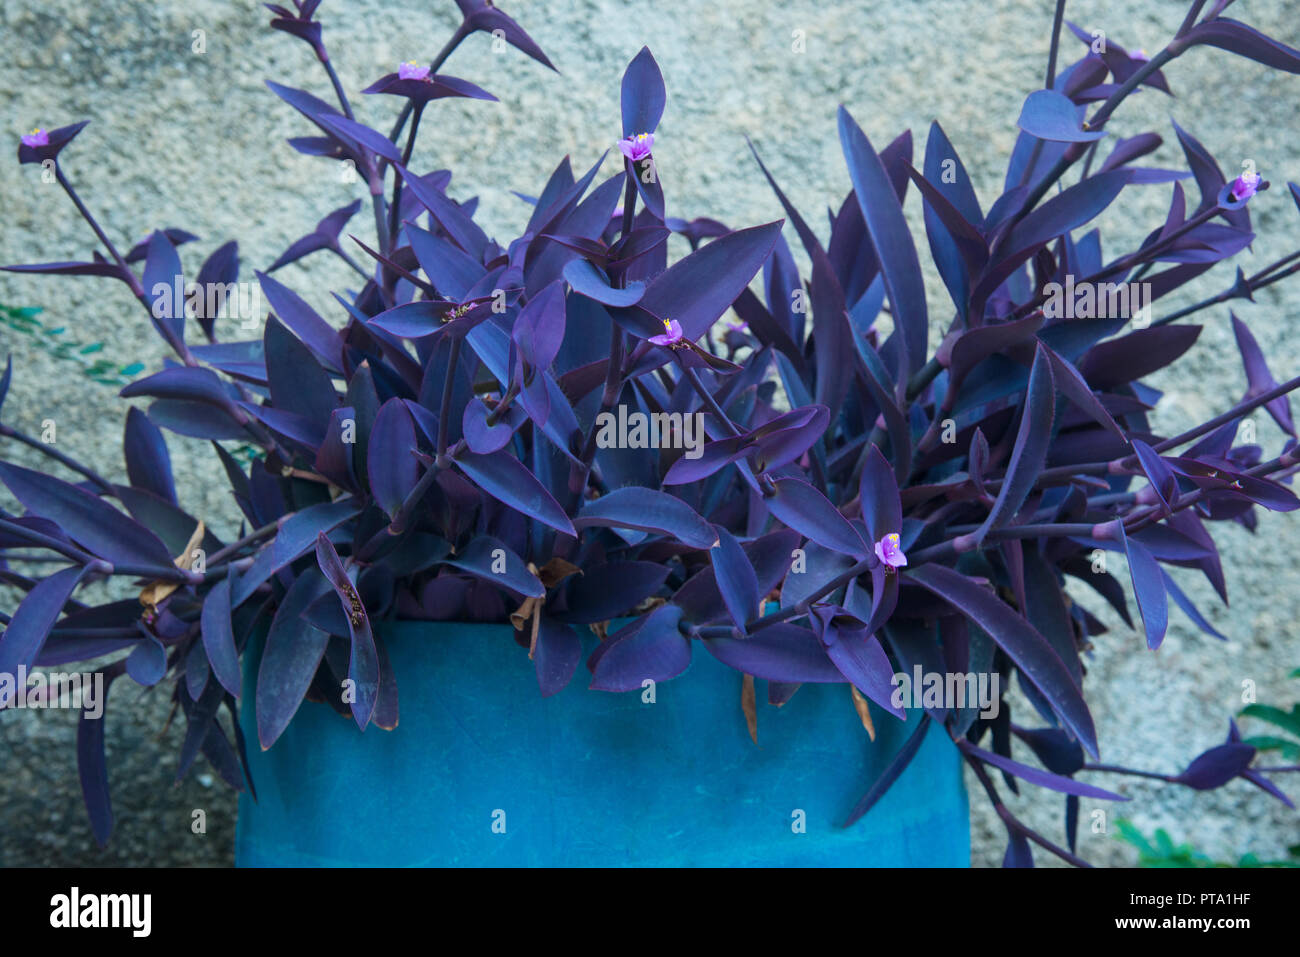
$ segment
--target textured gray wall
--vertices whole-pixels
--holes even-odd
[[[452,167],[455,196],[482,196],[482,222],[504,240],[524,225],[527,210],[509,191],[536,192],[565,153],[584,169],[617,137],[620,71],[643,43],[651,46],[665,73],[670,101],[655,150],[673,216],[711,215],[738,227],[778,218],[780,209],[746,152],[743,135],[752,135],[776,177],[813,224],[849,190],[835,134],[834,108],[845,102],[878,146],[911,127],[921,155],[928,123],[938,117],[962,156],[986,208],[998,191],[1022,97],[1041,83],[1052,3],[1003,0],[782,0],[522,0],[507,5],[564,72],[555,76],[512,50],[497,56],[481,34],[454,55],[446,70],[489,87],[502,103],[441,101],[427,115],[415,167]],[[0,0],[0,109],[8,135],[89,117],[93,122],[65,156],[68,172],[116,242],[130,243],[158,226],[185,226],[203,238],[183,252],[190,269],[226,238],[239,238],[248,278],[325,213],[363,193],[283,142],[310,129],[262,85],[270,77],[330,98],[329,85],[303,43],[269,30],[260,3],[206,0]],[[1297,694],[1281,677],[1300,662],[1300,580],[1279,539],[1296,536],[1293,519],[1265,514],[1256,538],[1235,527],[1220,530],[1233,607],[1220,608],[1197,576],[1177,576],[1230,643],[1200,635],[1176,612],[1168,641],[1157,654],[1112,615],[1094,653],[1087,682],[1106,760],[1172,772],[1222,736],[1246,678],[1257,683],[1262,699],[1288,705]],[[172,787],[179,730],[157,737],[166,715],[165,693],[143,693],[123,682],[107,725],[118,834],[106,852],[93,847],[72,762],[73,714],[53,712],[0,715],[0,863],[224,864],[230,862],[235,800],[205,773]],[[1300,135],[1293,118],[1300,82],[1214,50],[1197,50],[1166,70],[1177,100],[1149,91],[1130,99],[1110,126],[1119,135],[1152,128],[1166,135],[1160,166],[1182,163],[1167,121],[1172,113],[1230,168],[1249,156],[1275,184],[1300,179]],[[1300,839],[1298,816],[1242,782],[1208,795],[1113,779],[1099,781],[1135,798],[1118,812],[1227,858],[1247,851],[1274,858]],[[53,417],[60,446],[122,479],[117,447],[125,409],[112,393],[0,327],[1,351],[13,351],[17,376],[4,415],[31,432]],[[355,92],[402,60],[431,58],[455,25],[451,0],[326,0],[322,12],[332,53],[348,90]],[[45,306],[45,319],[85,342],[104,340],[109,358],[156,367],[165,353],[125,290],[97,279],[46,280],[2,274],[0,303]],[[92,239],[56,186],[42,184],[36,168],[18,168],[7,145],[0,167],[0,262],[74,259],[89,254]],[[1157,383],[1168,391],[1156,422],[1168,434],[1230,405],[1245,388],[1225,309],[1204,313],[1205,332],[1177,373]],[[1174,32],[1186,7],[1180,2],[1071,0],[1068,16],[1129,46],[1157,50]],[[179,438],[171,444],[183,502],[222,534],[232,531],[233,510],[205,450]],[[1284,310],[1300,293],[1277,285],[1237,311],[1249,321],[1280,379],[1300,367]],[[1132,187],[1103,220],[1111,254],[1164,220],[1168,189]],[[1288,253],[1297,233],[1294,207],[1280,188],[1254,201],[1258,239],[1246,268]],[[324,310],[351,274],[320,255],[281,276]],[[1241,0],[1232,13],[1293,44],[1299,35],[1290,0]],[[972,792],[974,864],[997,864],[1006,841],[1001,826]],[[1113,805],[1107,833],[1082,835],[1082,853],[1101,864],[1132,863],[1134,853],[1114,838]],[[1029,788],[1012,808],[1059,836],[1060,803]],[[386,130],[394,104],[354,95],[360,118]],[[1228,281],[1217,272],[1170,307],[1215,291]],[[942,320],[946,294],[931,275],[931,312]],[[193,808],[208,810],[208,834],[190,833]],[[193,30],[206,31],[207,53],[191,53]],[[1278,432],[1261,416],[1260,435],[1275,446]],[[4,457],[35,464],[27,450],[6,449]],[[806,53],[791,52],[795,30],[804,31]],[[364,214],[351,227],[369,237]],[[1067,57],[1082,49],[1067,36]],[[907,212],[920,221],[914,193]]]

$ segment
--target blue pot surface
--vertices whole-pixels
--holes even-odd
[[[260,642],[246,656],[243,726],[257,802],[245,792],[240,801],[235,858],[240,866],[969,866],[969,818],[958,753],[942,728],[934,725],[909,767],[873,810],[849,829],[840,826],[921,718],[913,711],[907,725],[873,706],[876,742],[869,741],[844,685],[805,685],[780,709],[766,704],[766,682],[758,680],[758,745],[750,739],[741,707],[742,677],[697,645],[688,671],[644,694],[589,691],[584,665],[564,692],[541,698],[532,664],[507,625],[395,623],[383,631],[400,689],[400,724],[391,733],[370,725],[364,733],[325,704],[306,702],[269,752],[258,749],[252,702]]]

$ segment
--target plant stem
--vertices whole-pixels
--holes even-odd
[[[1189,9],[1175,37],[1176,39],[1181,38],[1191,30],[1204,5],[1207,0],[1194,0]]]
[[[1051,90],[1055,84],[1060,37],[1066,0],[1057,0],[1052,30],[1050,51],[1044,88]]]
[[[398,222],[400,215],[401,200],[403,188],[403,177],[395,172],[390,209],[389,234],[394,237],[398,235]],[[402,156],[402,169],[409,169],[410,159],[412,155],[422,115],[426,104],[422,102],[414,108],[413,119]]]
[[[278,531],[279,527],[279,522],[271,522],[249,533],[239,540],[221,549],[208,559],[208,565],[215,565],[234,555],[245,546],[252,544]]]
[[[624,332],[617,323],[611,325],[611,342],[605,382],[600,411],[595,417],[579,457],[582,464],[571,469],[569,485],[574,507],[582,503],[596,450],[600,414],[611,410],[622,390],[622,367],[624,360]]]
[[[471,31],[467,31],[463,22],[429,65],[431,75],[435,74],[451,54]],[[393,143],[401,135],[407,120],[413,112],[413,102],[408,100],[401,111],[389,138]]]
[[[638,195],[635,177],[636,172],[631,160],[625,158],[625,172],[626,182],[620,238],[626,237],[632,230],[634,221],[636,200]]]
[[[0,519],[0,529],[14,536],[27,541],[33,545],[43,547],[60,554],[81,565],[102,564],[96,557],[70,544],[17,523],[4,519]]]
[[[350,103],[332,63],[327,54],[321,57],[321,61],[328,75],[340,104],[347,118],[355,122],[355,118]]]
[[[10,438],[39,451],[75,472],[83,476],[107,492],[111,492],[113,488],[112,484],[91,469],[79,463],[50,445],[39,441],[0,422],[0,437]]]
[[[1014,832],[1035,843],[1074,866],[1082,868],[1092,868],[1090,864],[1065,849],[1042,837],[1018,820],[1002,802],[982,763],[970,751],[971,746],[962,739],[957,739],[955,743],[993,804],[995,811],[1008,829],[1009,833]]]
[[[453,393],[462,340],[460,336],[454,336],[451,341],[447,374],[444,380],[439,417],[437,444],[437,458],[441,461],[445,456],[447,447],[450,424],[450,416]]]
[[[372,280],[373,276],[362,267],[340,247],[336,246],[332,246],[331,248],[339,257],[362,277],[366,281]]]
[[[1085,125],[1088,130],[1100,129],[1126,97],[1148,77],[1183,51],[1171,52],[1170,47],[1166,47],[1131,76],[1103,105]],[[1073,164],[1079,156],[1071,156],[1072,150],[1068,150],[1034,188],[1026,199],[1016,217],[1017,222],[1036,206],[1047,192]]]
[[[56,179],[74,204],[79,213],[90,226],[119,267],[126,271],[137,295],[143,296],[143,292],[124,259],[102,229],[95,218],[84,204],[56,161],[55,166]]]

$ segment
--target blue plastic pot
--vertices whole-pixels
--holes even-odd
[[[742,677],[698,647],[685,674],[656,686],[652,704],[641,694],[588,691],[582,665],[570,686],[553,698],[540,697],[532,665],[506,625],[399,623],[383,631],[400,688],[400,722],[397,730],[359,729],[326,705],[305,702],[280,740],[266,753],[257,748],[252,701],[261,643],[246,656],[244,726],[257,801],[241,796],[235,855],[239,866],[969,866],[969,818],[958,753],[940,727],[934,727],[905,773],[869,814],[849,829],[839,826],[907,737],[919,714],[906,725],[882,711],[873,711],[877,740],[869,741],[844,685],[805,685],[780,709],[766,705],[765,681],[758,681],[758,746],[748,736],[740,702]]]

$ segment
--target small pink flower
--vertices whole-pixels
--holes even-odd
[[[875,544],[874,549],[876,555],[882,563],[890,568],[898,568],[908,565],[907,559],[900,546],[900,535],[896,533],[891,533],[884,536],[880,541]]]
[[[1149,62],[1150,57],[1144,49],[1140,48],[1130,54],[1130,59],[1136,61]]]
[[[1248,171],[1242,173],[1234,182],[1230,196],[1233,201],[1240,201],[1251,198],[1256,194],[1261,179],[1257,172]]]
[[[654,144],[654,133],[642,133],[620,140],[618,144],[620,150],[626,158],[634,162],[642,160],[650,155]]]
[[[49,135],[47,131],[41,128],[36,128],[31,133],[23,135],[21,139],[22,144],[33,148],[47,146],[49,142]]]
[[[405,80],[409,79],[420,80],[426,80],[431,72],[429,66],[422,66],[413,61],[399,64],[398,73],[399,79]]]
[[[727,323],[730,329],[739,332],[747,332],[749,327],[746,321],[742,320],[728,320]]]
[[[649,337],[648,341],[654,344],[671,348],[681,348],[685,343],[683,329],[676,320],[667,319],[663,321],[666,334]]]

